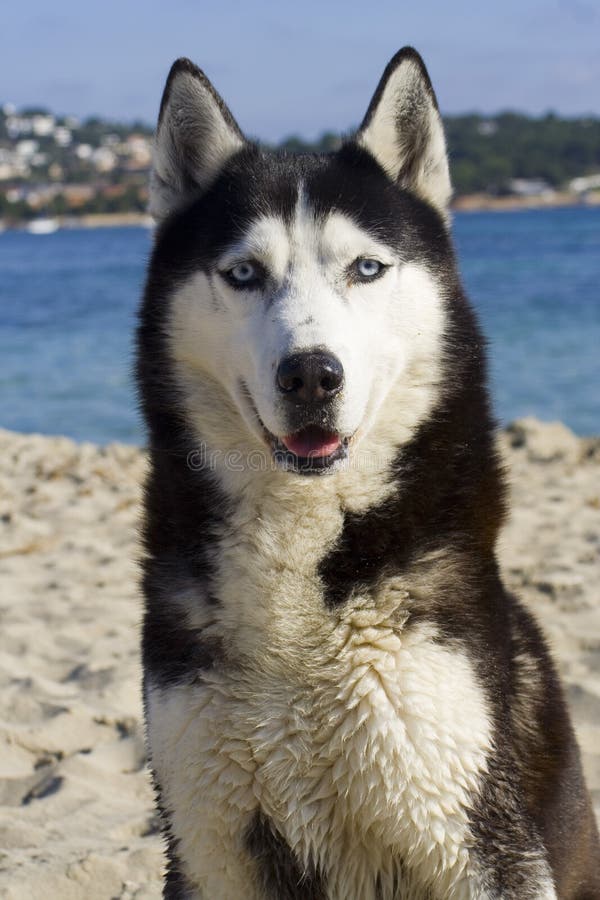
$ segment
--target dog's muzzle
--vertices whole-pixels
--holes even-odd
[[[293,429],[287,434],[274,440],[273,450],[276,460],[287,468],[302,474],[321,474],[337,461],[346,457],[348,441],[329,426],[332,412],[331,404],[342,389],[344,382],[344,372],[341,360],[319,347],[312,350],[295,353],[283,359],[278,366],[276,376],[277,388],[287,406],[288,420]]]

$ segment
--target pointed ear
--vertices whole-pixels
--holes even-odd
[[[357,143],[372,154],[391,178],[401,186],[413,192],[433,205],[446,217],[452,190],[450,180],[444,133],[435,95],[425,66],[419,54],[412,47],[405,47],[394,56],[386,68],[356,137]]]
[[[153,162],[150,179],[150,212],[157,220],[161,220],[208,187],[230,157],[243,147],[245,140],[232,115],[203,72],[187,59],[181,58],[174,63],[168,76],[162,99],[153,152]]]

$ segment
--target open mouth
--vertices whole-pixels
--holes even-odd
[[[285,468],[290,469],[300,474],[321,474],[333,466],[336,462],[347,458],[349,438],[343,438],[338,434],[316,425],[308,425],[298,431],[280,438],[270,435],[274,457],[278,463],[283,464]]]
[[[333,467],[335,463],[344,460],[348,457],[348,448],[352,436],[343,436],[336,432],[315,424],[311,424],[282,437],[278,437],[267,429],[261,418],[245,383],[240,382],[241,393],[254,418],[262,429],[264,439],[269,444],[275,461],[284,469],[301,474],[313,475],[324,474]]]

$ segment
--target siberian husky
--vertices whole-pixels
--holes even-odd
[[[164,897],[213,900],[457,900],[461,898],[600,898],[599,850],[597,832],[563,695],[539,627],[500,581],[494,546],[505,508],[504,480],[494,445],[482,336],[460,284],[450,232],[450,182],[443,129],[431,83],[419,54],[407,47],[390,60],[358,132],[331,155],[269,153],[247,139],[204,74],[185,58],[173,64],[162,99],[151,181],[151,210],[159,223],[140,315],[137,374],[151,450],[145,501],[143,664],[148,743],[168,855]]]

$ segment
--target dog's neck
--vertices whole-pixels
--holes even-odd
[[[394,430],[399,417],[384,414],[356,448],[346,467],[325,476],[308,476],[282,471],[270,460],[266,447],[248,439],[240,425],[210,403],[214,419],[194,421],[176,454],[169,448],[156,448],[152,454],[153,472],[148,483],[148,517],[144,539],[162,584],[166,582],[164,570],[168,567],[217,599],[231,573],[247,568],[252,593],[276,590],[278,577],[293,575],[299,585],[318,585],[325,604],[332,608],[344,603],[358,584],[369,592],[384,578],[414,570],[415,562],[438,552],[454,559],[484,559],[493,565],[494,545],[503,514],[503,484],[483,388],[476,385],[446,402],[444,416],[430,413],[421,426]],[[181,434],[181,425],[162,421],[162,434]],[[218,557],[220,572],[214,568]]]

